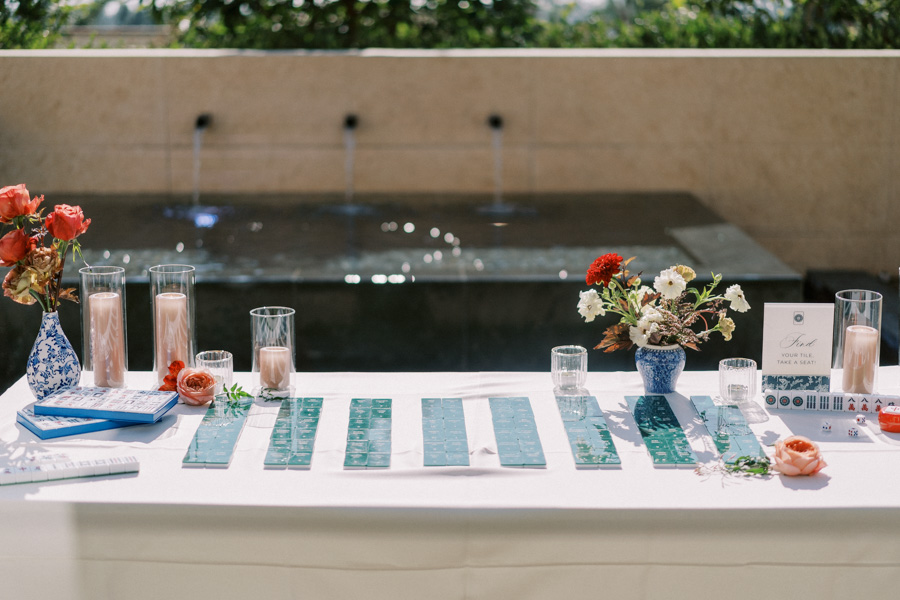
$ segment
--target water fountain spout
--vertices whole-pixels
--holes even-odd
[[[193,140],[193,186],[192,203],[194,207],[199,206],[200,171],[201,161],[200,157],[203,139],[203,135],[207,128],[211,125],[212,117],[210,113],[203,113],[198,115],[195,121]]]
[[[345,200],[347,204],[352,204],[354,192],[354,169],[355,147],[356,143],[355,132],[359,122],[357,115],[353,114],[349,114],[345,116],[344,125],[345,166]]]

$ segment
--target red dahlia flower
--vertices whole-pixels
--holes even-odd
[[[589,268],[587,272],[586,281],[587,285],[602,284],[606,287],[618,271],[624,258],[616,253],[610,253],[597,258]]]

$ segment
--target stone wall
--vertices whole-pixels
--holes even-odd
[[[134,50],[77,50],[69,51],[0,51],[0,185],[26,182],[35,193],[85,192],[190,194],[192,186],[193,127],[198,114],[211,113],[213,122],[203,139],[201,189],[206,192],[267,193],[340,193],[345,187],[342,123],[348,112],[359,115],[354,186],[361,193],[491,193],[495,181],[488,115],[495,113],[504,117],[503,182],[506,190],[521,193],[613,191],[687,191],[737,225],[794,268],[854,268],[895,273],[900,262],[900,101],[900,52],[760,51],[364,51],[351,53]],[[640,227],[640,223],[611,223],[586,211],[597,223],[598,245],[606,227]]]

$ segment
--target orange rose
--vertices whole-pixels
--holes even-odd
[[[179,373],[177,379],[177,389],[181,401],[188,405],[199,406],[207,404],[214,400],[216,383],[214,376],[208,371],[200,369],[184,368]]]
[[[13,218],[34,213],[38,206],[43,200],[43,196],[37,197],[32,200],[29,193],[24,184],[18,184],[20,185],[3,187],[0,191],[0,222],[5,223],[9,223]]]
[[[775,446],[774,464],[773,469],[790,476],[815,474],[827,465],[820,455],[820,451],[817,445],[806,437],[800,436],[791,436],[782,441],[776,441]]]
[[[80,206],[71,206],[63,204],[61,205],[56,205],[53,212],[46,217],[45,225],[50,234],[57,239],[67,241],[71,241],[87,231],[88,227],[91,223],[91,219],[85,219],[83,212]]]
[[[36,247],[36,241],[27,235],[23,229],[15,229],[0,238],[0,266],[7,267],[13,266],[19,261],[25,258],[29,251]]]

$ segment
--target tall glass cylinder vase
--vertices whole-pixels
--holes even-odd
[[[157,383],[161,384],[173,362],[180,361],[186,366],[194,366],[194,358],[196,353],[195,304],[194,284],[195,278],[195,270],[193,266],[172,264],[174,265],[158,265],[150,268],[150,289],[152,306],[154,341],[154,371],[157,375]]]
[[[252,336],[252,367],[256,395],[268,396],[290,396],[292,385],[292,376],[295,370],[294,323],[295,310],[287,307],[260,307],[250,311]]]
[[[88,266],[80,269],[81,285],[81,310],[83,333],[83,370],[85,378],[84,384],[100,387],[121,388],[126,386],[127,360],[125,290],[125,271],[123,267],[109,266]]]
[[[877,390],[877,379],[880,354],[881,321],[882,311],[882,295],[876,292],[864,290],[844,290],[836,294],[833,345],[833,386],[846,393],[860,393],[871,394]]]

